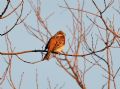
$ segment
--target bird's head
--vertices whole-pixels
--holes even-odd
[[[65,37],[65,33],[62,31],[58,31],[55,35],[59,36],[63,36],[64,35]]]

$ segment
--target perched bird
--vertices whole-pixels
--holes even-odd
[[[65,36],[64,32],[60,31],[58,31],[55,35],[50,38],[45,48],[45,50],[48,49],[47,53],[46,54],[43,59],[44,60],[49,60],[49,59],[51,52],[55,52],[60,53],[63,49],[65,45]]]

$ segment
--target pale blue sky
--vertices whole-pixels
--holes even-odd
[[[61,68],[56,64],[56,61],[53,57],[49,62],[45,61],[41,63],[35,64],[34,65],[25,63],[19,60],[15,57],[13,57],[12,68],[12,77],[17,89],[19,84],[21,74],[24,72],[23,81],[21,87],[21,89],[36,89],[35,77],[36,73],[36,68],[38,71],[38,77],[39,89],[49,89],[47,80],[49,79],[51,82],[52,89],[58,84],[58,85],[57,89],[63,85],[64,85],[62,89],[80,89],[75,80],[74,80]],[[72,20],[70,12],[66,9],[60,8],[59,5],[64,6],[65,6],[64,0],[41,0],[41,14],[44,18],[48,16],[52,13],[54,12],[54,14],[49,18],[48,23],[48,29],[49,27],[51,33],[54,34],[61,29],[66,33],[66,40],[70,39],[70,34],[67,27],[71,28],[72,30]],[[14,30],[9,33],[9,36],[12,42],[13,46],[14,48],[15,46],[15,51],[18,51],[40,49],[44,46],[44,44],[40,42],[40,41],[29,34],[28,33],[22,23],[14,28]],[[103,75],[107,75],[99,67],[95,67],[87,73],[85,78],[85,82],[87,89],[101,89],[102,85],[107,81],[103,76]],[[0,20],[0,33],[4,33],[5,29],[7,25],[9,29],[16,20],[16,18],[15,14],[12,15],[2,20]],[[20,55],[24,60],[31,61],[40,60],[41,58],[41,54],[39,53],[28,53],[30,54],[26,54]],[[118,0],[115,0],[114,4],[112,6],[104,15],[105,17],[109,17],[109,19],[113,19],[113,15],[119,17],[112,8],[113,6],[118,9]],[[37,24],[34,12],[32,11],[33,12],[29,15],[25,21],[28,24],[36,28],[36,24]],[[91,12],[96,13],[96,10],[91,1],[92,0],[85,0],[85,5],[84,9]],[[112,58],[116,61],[112,62],[114,63],[115,72],[119,65],[119,60],[120,56],[115,52],[118,51],[119,53],[119,50],[113,50],[113,55],[117,55]],[[4,71],[6,67],[6,64],[3,58],[6,56],[1,56],[0,65],[0,77]],[[28,2],[28,0],[25,0],[24,4],[24,8],[23,17],[31,10],[32,10]],[[4,37],[0,37],[0,51],[6,51],[6,46],[5,44]],[[75,7],[76,9],[77,1],[78,0],[66,0],[69,4],[71,7]],[[10,89],[10,87],[7,80],[0,86],[3,89]],[[96,0],[96,2],[103,10],[103,1],[105,0]],[[20,3],[16,0],[11,0],[12,6],[16,6]],[[119,28],[119,19],[115,18],[115,28]],[[86,26],[86,29],[90,22],[85,16],[84,21],[84,22]],[[82,62],[81,57],[79,59],[81,63],[80,64],[80,68],[84,67],[83,66]],[[4,5],[5,4],[0,4],[0,13],[2,9]],[[119,89],[120,87],[117,82],[117,89]],[[37,0],[33,0],[35,5]],[[66,49],[63,50],[66,51],[67,47],[67,43],[66,45]],[[98,49],[99,48],[103,45],[99,45]],[[1,0],[0,1],[1,2],[6,3]],[[102,25],[100,21],[98,23]],[[89,62],[87,66],[91,66],[89,64]],[[20,9],[16,11],[20,12],[19,11]],[[9,9],[8,13],[11,9]],[[120,81],[119,79],[116,81]]]

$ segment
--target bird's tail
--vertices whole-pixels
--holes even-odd
[[[52,52],[47,52],[43,59],[43,62],[45,60],[49,60],[50,54]]]

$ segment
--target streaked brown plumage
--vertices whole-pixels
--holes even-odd
[[[43,59],[44,60],[49,60],[49,59],[51,52],[58,52],[58,53],[62,51],[64,47],[65,43],[65,35],[62,31],[58,31],[55,35],[51,37],[47,44],[45,48],[45,50],[48,49],[48,51]]]

